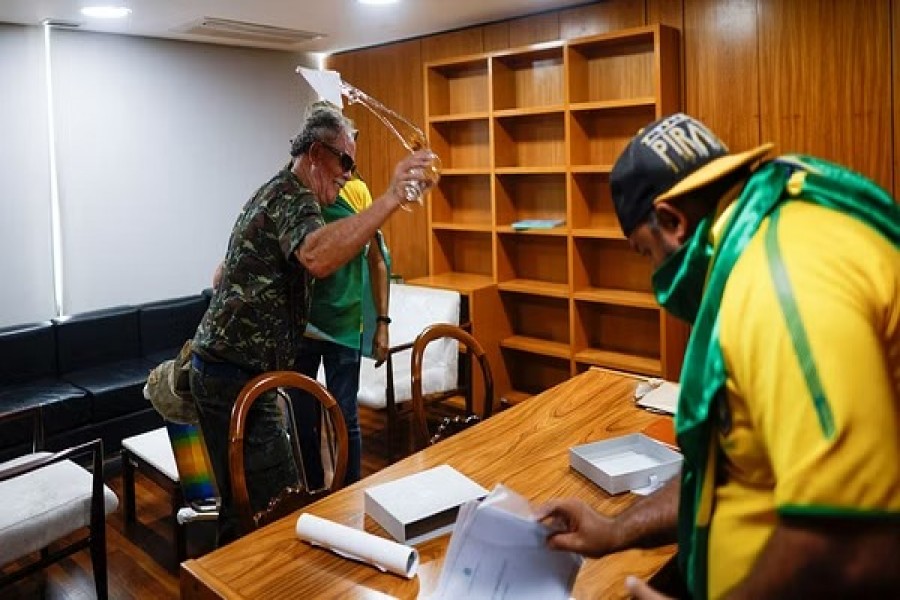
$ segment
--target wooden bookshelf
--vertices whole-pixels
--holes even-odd
[[[429,199],[429,276],[411,283],[456,289],[465,294],[492,294],[490,322],[477,325],[497,343],[495,371],[501,372],[498,394],[512,404],[594,366],[675,379],[680,369],[688,329],[658,308],[650,289],[650,263],[632,251],[619,228],[611,199],[609,175],[615,160],[635,133],[649,122],[679,109],[678,32],[666,26],[656,25],[427,63],[424,70],[428,141],[443,161],[443,177]],[[517,230],[513,223],[534,219],[559,219],[562,225],[549,229]]]

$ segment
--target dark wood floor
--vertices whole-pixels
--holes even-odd
[[[126,527],[122,509],[122,480],[119,460],[110,460],[106,467],[107,483],[120,499],[119,509],[107,519],[107,550],[110,599],[166,599],[179,597],[178,576],[170,514],[170,498],[164,491],[138,473],[136,480],[137,524]],[[45,570],[0,591],[0,599],[22,599],[83,600],[95,597],[92,569],[88,550],[83,550]],[[360,411],[363,434],[363,476],[370,474],[389,464],[384,440],[382,416],[364,410]],[[214,542],[214,526],[210,522],[189,525],[189,555],[193,557],[210,550]]]

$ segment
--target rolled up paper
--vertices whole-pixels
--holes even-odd
[[[296,533],[299,539],[328,549],[344,557],[370,564],[383,571],[389,571],[409,579],[416,575],[420,556],[415,548],[322,518],[303,512],[297,520]]]

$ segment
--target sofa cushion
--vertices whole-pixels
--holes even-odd
[[[145,304],[138,306],[140,334],[141,355],[154,365],[174,357],[187,339],[192,339],[208,305],[208,299],[200,293],[196,295]]]
[[[138,311],[136,307],[124,306],[66,317],[55,320],[57,336],[57,352],[59,372],[64,375],[113,362],[140,358]]]
[[[0,412],[14,412],[34,406],[43,406],[42,415],[45,435],[86,424],[91,420],[92,412],[91,399],[85,390],[66,381],[56,379],[44,378],[28,382],[0,387]],[[30,422],[17,421],[12,423],[6,423],[0,426],[0,446],[4,447],[25,441],[31,441],[32,434]]]
[[[135,359],[115,361],[92,368],[70,372],[63,376],[66,380],[88,391],[91,395],[93,422],[98,423],[122,415],[151,408],[150,402],[145,399],[142,392],[149,370],[144,360],[135,357]]]
[[[39,322],[0,329],[0,385],[22,382],[45,377],[55,377],[57,373],[55,330],[51,321]]]

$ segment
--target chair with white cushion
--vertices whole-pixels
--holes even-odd
[[[360,406],[385,411],[387,423],[386,432],[389,458],[393,459],[396,453],[400,418],[410,418],[412,414],[411,361],[411,349],[416,338],[427,327],[436,323],[459,325],[461,300],[459,292],[413,285],[392,283],[390,287],[389,315],[391,319],[389,330],[391,347],[385,364],[376,369],[374,360],[364,357],[361,362],[359,391],[357,398]],[[424,394],[432,394],[457,388],[459,344],[454,339],[444,339],[430,344],[423,358],[422,381]],[[324,371],[320,368],[317,379],[325,384]]]
[[[0,464],[0,567],[40,552],[39,558],[16,570],[0,577],[0,588],[20,579],[84,548],[90,547],[97,598],[107,598],[107,580],[105,518],[118,506],[118,498],[103,482],[103,454],[102,441],[98,439],[56,453],[40,452],[43,442],[40,427],[41,407],[0,415],[0,421],[33,418],[35,435],[31,453]],[[61,547],[51,548],[59,540],[85,527],[88,534]],[[92,472],[72,460],[87,455],[92,456]]]
[[[218,501],[214,478],[199,426],[166,422],[166,426],[125,439],[122,443],[123,487],[125,498],[124,514],[126,523],[131,524],[136,523],[135,472],[139,472],[169,493],[172,504],[176,559],[178,564],[187,558],[187,537],[186,526],[192,523],[214,521],[218,518]]]

